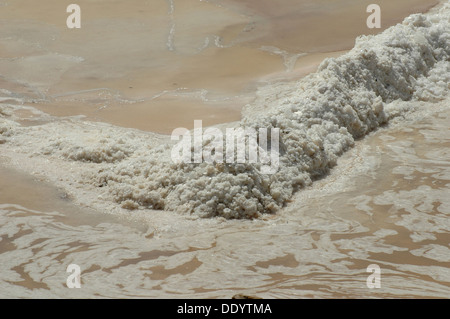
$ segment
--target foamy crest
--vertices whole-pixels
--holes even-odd
[[[181,210],[205,216],[223,216],[229,218],[254,217],[261,213],[274,212],[285,204],[296,190],[322,175],[335,165],[338,156],[354,144],[354,139],[363,136],[386,122],[392,115],[384,110],[387,104],[395,105],[396,101],[423,100],[436,100],[442,98],[448,90],[450,44],[449,31],[449,6],[436,15],[428,17],[420,14],[409,17],[401,24],[391,28],[376,36],[360,37],[352,51],[338,59],[328,59],[321,64],[318,72],[297,83],[289,85],[286,93],[277,91],[278,88],[266,88],[276,99],[266,104],[263,97],[257,100],[258,108],[266,107],[257,117],[253,114],[244,118],[241,125],[259,128],[280,128],[282,132],[281,139],[284,151],[281,157],[279,171],[273,175],[260,175],[256,165],[220,165],[200,164],[178,165],[151,163],[151,159],[142,159],[139,166],[150,167],[156,172],[147,176],[129,169],[138,162],[123,162],[103,178],[114,183],[113,189],[121,188],[115,199],[119,201],[127,200],[160,208]],[[134,196],[133,192],[144,188],[150,196]]]
[[[445,97],[449,89],[450,69],[450,5],[446,4],[438,13],[431,15],[416,14],[409,17],[401,24],[393,27],[376,36],[359,37],[353,50],[341,57],[324,61],[317,72],[296,83],[273,85],[260,89],[255,103],[244,110],[240,126],[255,128],[280,128],[281,152],[278,172],[271,175],[260,174],[260,164],[177,164],[170,161],[171,144],[166,141],[158,146],[139,133],[123,138],[124,130],[109,128],[95,130],[95,139],[78,138],[76,125],[72,123],[66,131],[54,136],[49,141],[39,141],[33,150],[40,156],[56,156],[66,161],[97,163],[97,167],[85,166],[86,176],[78,183],[92,185],[100,185],[104,192],[112,193],[114,201],[126,208],[147,208],[173,210],[205,217],[222,216],[226,218],[253,218],[265,213],[273,213],[285,205],[296,191],[329,171],[336,163],[339,156],[354,144],[355,139],[360,138],[397,116],[409,111],[406,101],[437,101]],[[19,128],[23,134],[32,133],[37,140],[40,133],[51,128],[45,126],[38,128]],[[0,119],[0,128],[8,124],[4,119]],[[53,125],[66,125],[62,122]]]

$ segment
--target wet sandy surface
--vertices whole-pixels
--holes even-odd
[[[203,119],[205,126],[239,120],[242,107],[253,99],[255,87],[274,73],[278,79],[300,77],[314,70],[324,57],[353,47],[355,37],[361,34],[371,34],[381,31],[368,29],[366,25],[366,8],[370,1],[340,1],[339,5],[332,1],[236,1],[158,0],[141,2],[136,0],[107,2],[78,1],[82,11],[82,29],[67,29],[66,24],[68,1],[40,1],[39,6],[29,5],[31,0],[0,1],[0,58],[1,80],[44,110],[55,115],[84,115],[93,120],[169,134],[176,127],[192,128],[194,119]],[[438,2],[429,0],[393,1],[378,1],[383,10],[383,29],[399,22],[411,13],[424,11]],[[303,55],[316,53],[307,58]]]
[[[448,196],[450,185],[449,107],[424,116],[419,120],[384,128],[357,143],[356,147],[343,156],[331,174],[299,193],[287,207],[277,214],[253,221],[237,221],[188,219],[169,212],[145,211],[114,215],[107,210],[95,212],[73,204],[70,195],[43,182],[38,173],[30,176],[5,168],[0,168],[0,297],[63,297],[229,298],[238,293],[268,298],[448,297],[450,290],[450,204]],[[256,86],[297,78],[313,71],[325,56],[339,54],[353,45],[355,35],[368,30],[355,18],[362,7],[365,22],[365,1],[324,10],[329,1],[306,2],[285,0],[292,10],[277,5],[275,9],[269,1],[246,1],[245,8],[229,0],[219,7],[215,1],[136,1],[105,6],[105,2],[79,2],[83,11],[83,28],[77,31],[65,29],[65,2],[42,1],[39,6],[25,6],[30,1],[0,1],[0,88],[10,92],[8,103],[27,103],[57,116],[82,114],[93,120],[110,122],[117,125],[167,133],[177,126],[191,127],[193,119],[203,119],[206,125],[239,119],[241,106],[251,101]],[[433,1],[379,1],[383,9],[389,7],[383,21],[395,23],[410,13],[426,9]],[[73,262],[81,267],[82,289],[68,289],[66,267]],[[381,289],[369,289],[366,284],[369,264],[379,264],[381,272]],[[35,125],[33,112],[23,109],[19,115],[23,124]],[[296,42],[299,32],[286,32],[304,25],[315,26]],[[12,164],[0,156],[0,166],[20,166],[19,156]],[[322,27],[324,17],[335,33]],[[215,35],[223,38],[217,46]]]
[[[420,120],[385,128],[357,143],[356,147],[341,158],[336,169],[329,175],[298,194],[289,205],[278,214],[253,221],[187,220],[165,212],[136,212],[125,219],[95,216],[80,223],[69,222],[75,214],[84,214],[61,198],[61,194],[50,187],[36,187],[38,183],[11,171],[3,172],[0,188],[1,204],[0,260],[2,265],[0,284],[2,297],[106,297],[229,298],[238,293],[268,298],[381,298],[446,298],[450,291],[450,229],[449,218],[450,144],[448,131],[449,111],[444,109]],[[65,285],[67,276],[66,267],[72,263],[78,264],[82,271],[82,289],[68,289]],[[381,289],[369,289],[365,283],[369,274],[366,269],[372,263],[381,267]],[[48,202],[40,201],[39,197],[47,198]]]

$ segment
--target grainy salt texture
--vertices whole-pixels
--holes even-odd
[[[279,169],[274,175],[262,175],[257,164],[174,164],[169,155],[173,144],[161,136],[118,128],[104,124],[92,124],[72,118],[64,118],[40,126],[21,126],[7,117],[14,118],[4,112],[0,114],[1,143],[7,142],[20,153],[37,158],[52,159],[56,165],[71,170],[76,162],[77,172],[71,173],[73,187],[101,194],[101,200],[116,202],[129,209],[144,208],[172,210],[203,217],[250,218],[277,211],[287,203],[296,191],[327,173],[336,163],[338,157],[352,146],[355,141],[392,119],[415,109],[418,101],[435,102],[443,99],[447,95],[450,81],[450,6],[447,2],[438,13],[431,15],[415,14],[405,19],[403,23],[390,28],[378,35],[358,38],[354,48],[342,57],[324,60],[317,72],[295,83],[273,85],[259,89],[257,100],[243,111],[243,120],[238,124],[243,127],[281,129],[281,153]],[[10,109],[17,111],[21,106],[9,105]]]
[[[280,128],[283,132],[281,139],[285,151],[280,160],[281,168],[272,177],[259,174],[257,165],[214,165],[205,164],[173,165],[157,163],[156,174],[136,172],[136,165],[153,166],[150,159],[122,163],[104,177],[115,191],[118,202],[126,200],[142,204],[148,204],[169,209],[181,209],[205,216],[252,217],[260,213],[273,212],[282,207],[297,189],[311,183],[312,178],[324,175],[336,162],[337,157],[354,144],[354,139],[361,137],[383,124],[391,117],[397,115],[394,111],[385,112],[385,107],[390,104],[390,108],[395,109],[396,101],[422,100],[431,101],[442,98],[447,92],[450,81],[449,63],[450,47],[449,7],[445,6],[439,14],[429,17],[419,14],[407,18],[402,24],[391,28],[379,35],[358,38],[354,50],[339,58],[326,60],[322,63],[318,72],[297,83],[288,85],[287,94],[277,88],[266,88],[275,99],[265,103],[263,97],[256,102],[258,108],[266,107],[257,119],[251,111],[241,124],[247,127]],[[153,195],[144,195],[137,189],[144,189]],[[134,183],[140,179],[142,183]]]

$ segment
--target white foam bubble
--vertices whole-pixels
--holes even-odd
[[[403,23],[390,28],[377,36],[364,36],[357,39],[355,47],[348,53],[338,58],[325,60],[320,66],[318,72],[294,83],[275,84],[259,89],[256,101],[245,109],[240,126],[258,128],[281,128],[282,151],[279,170],[274,175],[261,175],[259,164],[173,164],[170,159],[171,144],[166,139],[138,132],[129,135],[129,131],[104,124],[96,126],[79,121],[62,119],[39,127],[13,128],[6,119],[0,118],[3,133],[16,136],[11,144],[37,158],[57,160],[62,167],[71,167],[83,172],[79,188],[89,189],[93,185],[101,185],[105,199],[111,199],[127,208],[143,208],[172,210],[203,217],[250,218],[277,211],[287,203],[296,191],[328,172],[336,164],[338,157],[354,145],[355,141],[389,121],[421,107],[416,102],[434,102],[444,98],[448,92],[450,44],[449,4],[433,15],[416,14],[408,17]]]

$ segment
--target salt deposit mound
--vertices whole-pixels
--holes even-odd
[[[298,189],[311,183],[312,179],[321,176],[334,166],[339,155],[353,145],[355,139],[363,136],[388,121],[391,115],[386,110],[399,100],[437,100],[447,92],[450,81],[449,63],[450,49],[450,12],[447,6],[438,15],[428,16],[419,14],[409,17],[401,24],[391,28],[379,35],[359,38],[353,50],[341,58],[325,60],[316,73],[291,86],[285,87],[287,92],[281,92],[274,88],[265,88],[264,94],[270,96],[267,102],[262,96],[257,101],[256,108],[265,110],[258,113],[246,111],[246,115],[241,124],[246,127],[281,128],[282,153],[278,172],[272,175],[260,175],[258,165],[250,164],[220,165],[204,164],[187,164],[177,165],[157,162],[151,157],[122,162],[102,177],[116,195],[116,201],[162,209],[178,210],[207,217],[222,216],[229,218],[245,218],[254,217],[261,213],[273,213],[285,204]]]
[[[388,29],[378,35],[358,38],[354,48],[348,53],[338,58],[325,60],[316,72],[296,83],[273,85],[259,89],[257,100],[243,111],[243,119],[239,125],[248,128],[280,128],[281,152],[278,172],[271,175],[261,174],[259,164],[176,164],[171,161],[172,142],[156,143],[135,132],[124,135],[120,131],[110,127],[89,128],[85,138],[81,138],[73,132],[80,132],[81,123],[64,126],[65,134],[51,135],[58,123],[28,128],[19,128],[0,118],[0,136],[6,144],[12,136],[23,134],[34,136],[49,134],[50,138],[37,150],[41,156],[55,156],[66,161],[95,163],[96,169],[87,170],[86,178],[83,183],[95,185],[111,195],[114,201],[129,209],[145,208],[169,210],[206,217],[221,216],[227,218],[253,218],[266,213],[274,213],[286,204],[295,192],[330,170],[336,163],[339,156],[353,145],[355,140],[362,137],[394,118],[411,111],[408,103],[418,101],[434,102],[443,99],[449,91],[450,75],[450,5],[446,4],[438,13],[431,15],[416,14],[405,19],[403,23]]]

